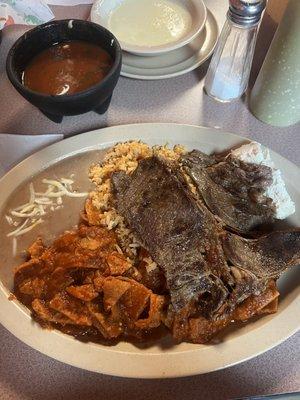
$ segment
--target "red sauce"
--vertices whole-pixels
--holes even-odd
[[[101,81],[108,73],[112,65],[112,59],[108,52],[103,49],[99,46],[87,42],[73,41],[57,44],[43,51],[33,58],[31,62],[26,67],[23,74],[23,84],[31,90],[45,94],[52,95],[74,94],[85,90]]]

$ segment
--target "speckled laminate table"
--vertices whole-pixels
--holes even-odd
[[[121,78],[114,94],[111,106],[107,114],[103,116],[91,113],[79,117],[65,118],[61,125],[52,123],[18,95],[7,80],[4,68],[6,53],[13,42],[25,31],[25,27],[8,27],[4,33],[0,51],[0,133],[0,172],[0,176],[12,165],[34,150],[67,136],[96,128],[126,123],[145,122],[174,122],[217,127],[246,136],[259,141],[300,165],[300,126],[296,126],[280,129],[265,125],[256,120],[248,111],[245,99],[229,105],[217,104],[203,94],[203,78],[207,68],[207,64],[184,76],[163,81],[145,82]],[[180,379],[147,381],[109,377],[83,371],[63,364],[49,358],[26,346],[0,326],[0,400],[81,400],[108,399],[128,400],[147,399],[178,400],[207,399],[218,400],[257,395],[295,391],[300,391],[300,332],[276,348],[252,360],[222,371],[205,375]],[[252,82],[255,77],[275,29],[276,25],[269,14],[265,14],[256,52],[252,76]],[[84,6],[70,8],[58,7],[53,8],[57,18],[70,17],[88,18],[89,8]],[[208,5],[222,25],[227,4],[226,0],[206,0]]]

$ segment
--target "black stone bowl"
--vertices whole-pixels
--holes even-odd
[[[64,116],[82,114],[92,110],[100,114],[105,113],[109,106],[112,94],[120,75],[122,60],[122,55],[121,48],[118,41],[113,34],[106,29],[94,23],[82,20],[58,20],[43,24],[27,32],[18,39],[10,50],[7,57],[6,68],[7,74],[9,79],[17,91],[32,104],[38,108],[49,118],[53,121],[60,123]],[[100,82],[84,91],[69,95],[58,95],[60,96],[47,95],[33,91],[25,87],[22,83],[22,75],[26,66],[32,59],[35,56],[43,50],[57,43],[65,42],[73,40],[83,40],[100,46],[110,54],[113,60],[113,64],[107,76]]]

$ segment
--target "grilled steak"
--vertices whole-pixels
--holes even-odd
[[[294,266],[300,263],[300,229],[296,229],[291,231],[284,231],[274,232],[256,239],[245,239],[235,234],[227,233],[224,239],[223,246],[227,258],[236,266],[253,274],[260,279],[278,278],[287,268]]]
[[[218,226],[214,218],[208,210],[196,201],[185,187],[180,175],[164,162],[156,157],[152,157],[141,161],[135,172],[130,177],[122,172],[113,174],[112,182],[117,204],[118,211],[123,215],[143,247],[147,249],[153,258],[162,269],[165,275],[173,306],[177,311],[185,306],[188,302],[205,294],[204,298],[206,311],[215,312],[223,303],[229,292],[222,281],[230,282],[232,279],[224,257],[220,239]]]
[[[264,165],[257,165],[243,162],[233,157],[227,157],[218,163],[214,157],[205,155],[199,151],[195,150],[182,157],[182,161],[186,171],[194,181],[203,200],[212,213],[220,217],[227,226],[239,232],[247,232],[254,228],[258,225],[272,221],[276,211],[272,205],[272,200],[264,195],[265,190],[272,182],[272,169]]]
[[[164,272],[171,297],[171,303],[177,313],[188,305],[202,315],[216,318],[223,313],[230,315],[236,306],[251,296],[257,296],[264,292],[272,279],[276,279],[285,269],[298,263],[300,254],[300,231],[276,232],[258,239],[246,239],[225,231],[215,217],[203,203],[198,201],[191,193],[178,169],[155,157],[141,160],[135,172],[131,176],[121,172],[113,174],[112,183],[118,211],[123,216],[141,244],[149,253]],[[212,181],[205,170],[213,167],[215,159],[195,151],[190,155],[198,157],[202,166],[198,171],[197,179],[206,181],[211,180],[210,187],[220,187],[220,192],[213,191],[210,196],[212,200],[224,200],[227,206],[229,197],[234,195],[223,188]],[[238,194],[239,206],[248,198],[249,192],[248,188]],[[244,214],[245,218],[236,218],[235,223],[245,221],[243,228],[248,228],[246,214],[250,210],[245,207]],[[251,222],[260,220],[268,214],[254,214],[250,216]],[[247,182],[256,186],[254,177],[250,179],[252,171],[248,171]],[[227,182],[236,180],[234,173],[230,173]],[[263,203],[253,206],[253,210],[262,210]],[[231,216],[242,217],[232,206],[233,212]],[[256,187],[263,187],[264,177]],[[208,192],[210,186],[204,186]],[[214,173],[219,166],[217,163]]]

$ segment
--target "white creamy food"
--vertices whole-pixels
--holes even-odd
[[[192,23],[192,19],[188,10],[182,5],[170,0],[124,0],[111,14],[108,25],[110,30],[114,33],[119,40],[132,45],[149,47],[162,45],[176,41],[185,35],[190,28]]]
[[[255,142],[251,142],[236,149],[231,151],[231,154],[242,161],[249,163],[261,165],[265,165],[272,168],[272,172],[273,182],[267,189],[265,193],[266,196],[272,199],[276,209],[276,219],[284,219],[291,215],[295,212],[295,205],[288,193],[286,189],[284,181],[281,174],[280,170],[276,169],[272,160],[268,149],[262,147],[259,143]]]

